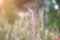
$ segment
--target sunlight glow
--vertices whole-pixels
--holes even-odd
[[[0,0],[0,4],[4,3],[3,2],[3,0]]]
[[[54,0],[51,1],[55,4],[56,4],[56,1]]]
[[[57,11],[59,8],[59,7],[56,3],[56,5],[54,5],[54,7]]]
[[[25,15],[24,12],[20,12],[18,13],[19,17],[24,18]]]

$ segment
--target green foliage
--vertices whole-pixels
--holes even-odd
[[[15,24],[14,23],[17,18],[17,15],[13,14],[15,13],[11,13],[9,14],[8,14],[7,18],[9,23],[11,24]]]
[[[10,24],[14,24],[15,20],[19,17],[18,16],[14,11],[15,8],[17,8],[13,5],[12,5],[8,6],[8,8],[6,10],[6,17],[8,21]]]
[[[60,4],[60,0],[54,0],[58,3],[56,4]]]
[[[48,19],[49,17],[49,22],[48,23],[50,30],[56,30],[56,27],[57,29],[58,27],[57,31],[58,29],[60,32],[60,24],[59,26],[60,22],[60,18],[57,16],[59,15],[58,12],[60,10],[56,10],[54,9],[54,5],[52,1],[52,0],[50,2],[50,10],[48,14],[49,15]]]

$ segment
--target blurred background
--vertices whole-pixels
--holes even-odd
[[[60,40],[60,0],[0,0],[0,40]]]

